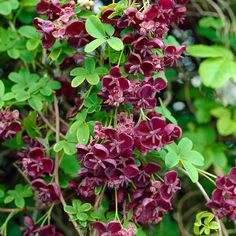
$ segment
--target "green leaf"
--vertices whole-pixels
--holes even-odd
[[[53,150],[56,152],[58,152],[62,150],[64,146],[65,141],[63,140],[64,141],[60,141],[54,145]]]
[[[99,74],[100,75],[105,75],[109,72],[108,71],[106,67],[98,67],[95,69],[95,73]]]
[[[189,176],[193,183],[196,183],[198,180],[198,172],[197,170],[190,162],[181,160],[182,163]]]
[[[34,139],[41,136],[41,134],[39,130],[39,128],[37,124],[37,114],[34,110],[34,112],[32,112],[23,120],[22,124],[24,129],[31,138]]]
[[[75,88],[76,87],[77,87],[83,83],[85,79],[85,77],[83,76],[77,76],[74,78],[73,79],[71,83],[71,86]]]
[[[61,158],[60,168],[67,174],[72,177],[75,177],[77,174],[80,167],[79,163],[76,156],[64,155],[62,159]]]
[[[110,36],[112,36],[114,34],[115,30],[115,28],[109,24],[104,23],[103,25],[104,25],[106,33]]]
[[[98,84],[100,80],[100,76],[99,78],[98,74],[94,73],[93,74],[89,74],[86,76],[86,80],[90,83],[88,84],[94,85]]]
[[[85,50],[86,53],[90,53],[92,52],[102,44],[107,41],[103,38],[99,38],[97,39],[96,39],[90,42],[90,43],[86,45],[84,50]]]
[[[98,17],[94,16],[90,16],[86,21],[85,28],[86,26],[86,31],[93,37],[99,39],[97,38],[102,39],[103,39],[103,41],[106,36],[104,27],[100,20],[99,21]]]
[[[23,36],[30,39],[39,38],[39,33],[37,32],[35,27],[27,25],[23,25],[25,26],[21,26],[18,30],[19,33]]]
[[[180,159],[179,159],[178,155],[174,152],[168,152],[166,156],[165,157],[165,164],[168,168],[172,168],[178,164]]]
[[[86,145],[88,143],[90,135],[90,132],[88,124],[83,122],[78,128],[77,131],[77,138],[79,143],[82,144]]]
[[[14,197],[12,196],[8,196],[4,199],[4,203],[7,204],[13,201],[14,199]]]
[[[192,149],[193,145],[192,141],[188,138],[182,138],[179,143],[178,146],[179,149],[181,154],[183,154],[190,151]]]
[[[72,214],[76,214],[77,212],[77,210],[73,207],[69,205],[65,205],[67,206],[64,206],[64,211],[67,213]]]
[[[82,221],[86,221],[88,219],[88,215],[85,213],[81,212],[77,214],[77,218]]]
[[[223,58],[213,58],[211,59],[207,59],[205,60],[200,64],[199,71],[200,78],[205,86],[211,87],[214,88],[218,88],[226,84],[226,83],[231,77],[231,71],[228,66],[230,65],[231,61],[227,60]]]
[[[85,69],[88,71],[86,72],[93,73],[95,69],[95,62],[92,58],[88,58],[86,59],[84,65],[85,63]]]
[[[30,106],[35,110],[37,111],[41,111],[43,107],[43,104],[40,97],[38,96],[31,96],[28,101]]]
[[[72,69],[70,73],[71,76],[84,76],[88,73],[86,69],[82,67],[77,67],[73,69]]]
[[[3,198],[5,196],[5,192],[1,189],[0,190],[0,198]]]
[[[215,29],[219,29],[223,28],[225,24],[224,23],[222,20],[223,19],[207,16],[209,17],[202,17],[199,21],[199,25],[200,27],[209,28],[211,27]]]
[[[50,58],[54,61],[58,59],[62,51],[62,50],[61,46],[60,48],[58,48],[51,50],[50,55],[49,53],[49,58]]]
[[[212,57],[213,58],[220,58],[233,59],[233,54],[231,51],[224,47],[218,46],[210,46],[204,45],[198,44],[200,45],[192,45],[187,47],[187,53],[190,55],[195,57],[208,58]]]
[[[233,134],[236,130],[236,122],[230,118],[228,117],[224,117],[223,115],[223,117],[217,120],[217,129],[219,133],[223,136],[227,136]]]
[[[69,155],[73,155],[77,152],[76,145],[75,143],[65,142],[64,143],[63,148],[65,153]]]
[[[25,206],[25,202],[24,198],[20,197],[15,198],[15,202],[14,200],[15,205],[19,208],[23,208]]]
[[[78,211],[80,210],[81,205],[81,201],[78,199],[74,199],[72,202],[73,207]]]
[[[124,48],[124,44],[123,43],[119,38],[115,37],[111,37],[111,38],[107,40],[107,42],[111,48],[112,47],[114,50],[118,51],[120,51]]]
[[[11,5],[9,1],[2,1],[4,2],[0,2],[0,14],[5,16],[10,14],[12,10],[12,9]]]
[[[27,50],[32,51],[36,49],[40,43],[40,40],[38,39],[32,38],[28,40],[26,44],[26,46]]]
[[[22,90],[21,92],[19,89],[15,95],[16,100],[20,102],[22,102],[28,99],[29,98],[30,98],[29,92],[28,94],[26,91]]]
[[[80,211],[83,212],[89,211],[92,207],[93,206],[89,203],[85,203],[81,205],[83,206],[80,207]]]
[[[20,57],[20,53],[18,49],[14,48],[12,48],[8,50],[7,51],[8,56],[14,59],[18,59]]]
[[[188,151],[190,152],[185,152],[182,157],[184,159],[190,162],[194,165],[199,166],[203,166],[204,164],[204,158],[199,152],[195,151]]]
[[[5,88],[4,84],[0,79],[0,100],[1,100],[5,92]]]

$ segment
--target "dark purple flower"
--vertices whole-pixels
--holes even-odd
[[[100,236],[115,236],[120,234],[118,234],[119,232],[122,228],[121,224],[117,221],[112,221],[107,224],[105,224],[101,222],[97,221],[97,222],[92,223],[93,227],[98,231],[99,235]]]
[[[68,24],[67,25],[65,29],[65,33],[69,36],[68,41],[68,42],[71,46],[75,48],[79,48],[85,46],[91,40],[91,36],[88,35],[85,29],[85,24],[83,21],[79,20],[76,20],[72,21]]]
[[[30,216],[24,216],[24,227],[20,228],[21,232],[22,232],[23,236],[31,236],[34,232],[36,229],[36,227],[33,220]]]
[[[160,170],[160,166],[154,163],[151,162],[145,165],[141,165],[143,166],[139,167],[139,172],[136,176],[134,180],[135,183],[137,187],[145,187],[150,184],[150,179],[151,175]]]
[[[21,131],[21,124],[18,120],[19,118],[19,114],[18,110],[10,111],[9,108],[5,108],[5,109],[0,111],[0,144],[4,141],[12,139],[17,133]]]
[[[98,95],[98,96],[104,100],[106,101],[104,102],[110,104],[108,105],[116,106],[123,102],[124,102],[124,93],[128,91],[130,87],[130,83],[129,80],[123,77],[118,66],[114,66],[116,67],[111,68],[110,73],[109,75],[103,77],[102,84],[102,88]]]
[[[21,165],[25,174],[33,178],[36,178],[42,176],[43,173],[50,174],[53,170],[53,160],[44,156],[44,153],[43,148],[36,147],[30,149],[29,153],[27,153],[27,156],[23,156],[22,160],[20,162]]]
[[[139,37],[137,40],[132,43],[132,45],[135,49],[137,53],[139,53],[145,58],[147,56],[151,55],[153,53],[151,49],[155,48],[159,48],[159,49],[164,47],[163,41],[162,40],[157,38],[151,39],[148,38],[143,36],[144,37]]]
[[[132,74],[137,74],[139,73],[145,76],[151,76],[154,71],[154,67],[152,63],[150,61],[146,61],[142,62],[142,59],[140,55],[135,53],[133,53],[129,55],[129,62],[124,65],[124,68],[127,73]]]
[[[122,28],[122,29],[127,27],[130,26],[135,26],[140,24],[141,23],[140,14],[136,8],[132,8],[130,7],[124,11],[124,16],[122,16],[122,17],[118,19],[117,24],[118,28]]]
[[[55,183],[52,183],[46,184],[43,179],[36,179],[32,181],[32,188],[33,190],[38,192],[38,194],[39,198],[42,203],[48,203],[53,202],[59,200],[60,194],[60,190],[59,186]]]
[[[61,6],[58,0],[54,0],[48,1],[42,0],[37,4],[36,9],[36,11],[40,14],[49,16],[48,17],[48,19],[52,21],[58,18],[61,11]]]
[[[161,197],[165,200],[168,201],[172,198],[174,193],[181,189],[180,186],[180,180],[179,180],[176,172],[174,171],[170,171],[166,173],[164,177],[164,183],[160,188],[160,193]]]
[[[109,156],[111,157],[115,157],[127,151],[128,150],[132,150],[133,148],[133,138],[129,135],[123,132],[122,133],[118,133],[115,129],[109,128],[108,128],[104,130],[105,133],[109,138],[104,144],[107,148],[109,151]]]
[[[158,117],[154,117],[149,120],[144,120],[138,123],[135,128],[135,134],[138,139],[137,141],[140,140],[140,144],[146,149],[150,151],[151,150],[153,149],[160,150],[162,146],[162,134],[164,129],[166,125],[165,121],[162,118]]]
[[[167,46],[163,49],[164,59],[165,66],[173,66],[177,65],[177,60],[182,57],[182,53],[184,52],[186,48],[185,46],[181,46],[178,48],[174,46],[170,46],[172,45],[168,46]]]

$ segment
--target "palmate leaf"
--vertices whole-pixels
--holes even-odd
[[[124,46],[123,42],[118,38],[116,37],[111,37],[111,38],[107,40],[107,43],[110,44],[108,45],[114,49],[114,50],[119,51],[123,50]]]
[[[99,19],[99,18],[93,15],[91,16],[86,20],[86,25],[85,23],[86,30],[88,33],[90,35],[95,38],[99,39],[103,38],[103,40],[106,36],[105,31],[105,29],[103,25]]]
[[[85,50],[86,53],[90,53],[92,52],[101,45],[105,42],[106,42],[106,39],[104,38],[99,38],[97,39],[96,39],[92,41],[88,44],[86,45],[84,50]]]

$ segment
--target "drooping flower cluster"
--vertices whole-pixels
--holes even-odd
[[[53,46],[56,40],[56,39],[63,40],[67,40],[70,45],[76,48],[82,47],[90,41],[91,37],[86,33],[85,28],[85,22],[81,20],[76,20],[75,15],[75,2],[71,1],[62,5],[58,0],[51,1],[41,0],[37,5],[36,9],[38,13],[47,16],[47,21],[39,18],[35,18],[33,22],[38,31],[42,33],[42,43],[43,47],[47,49]]]
[[[18,119],[19,119],[19,114],[18,110],[10,111],[9,108],[5,108],[4,110],[0,111],[0,144],[4,141],[12,139],[17,133],[21,131],[21,124]]]
[[[219,176],[216,180],[216,189],[212,192],[212,196],[210,201],[207,204],[208,207],[213,209],[215,210],[218,217],[221,218],[226,217],[231,220],[234,221],[236,220],[236,167],[233,167],[230,171],[228,177],[224,176]]]
[[[180,188],[180,181],[177,176],[177,172],[171,171],[165,174],[163,184],[159,181],[151,181],[151,185],[147,188],[138,188],[132,195],[132,199],[130,204],[128,208],[133,210],[133,215],[132,219],[136,222],[141,224],[156,223],[160,222],[164,214],[168,212],[172,207],[171,201],[173,197],[174,193],[176,193]]]
[[[22,227],[21,230],[23,236],[29,236],[33,234],[37,234],[39,236],[63,236],[63,234],[57,231],[55,227],[52,225],[46,225],[39,227],[36,226],[33,220],[30,216],[25,216],[24,219],[24,223],[25,227]]]
[[[38,141],[34,141],[25,135],[24,140],[27,145],[25,147],[21,152],[18,152],[19,159],[18,164],[22,169],[25,175],[26,175],[33,179],[32,184],[32,189],[39,193],[38,194],[39,200],[43,203],[48,203],[59,200],[60,192],[59,186],[55,183],[46,184],[42,178],[44,174],[48,175],[52,173],[54,168],[54,163],[53,159],[45,156],[44,148]]]
[[[132,152],[137,149],[144,154],[153,150],[160,150],[163,145],[172,142],[180,137],[181,133],[180,128],[172,124],[168,124],[159,116],[156,113],[148,114],[147,120],[140,121],[136,125],[131,117],[127,117],[125,113],[118,114],[118,121],[117,128],[109,127],[103,127],[100,123],[96,123],[94,131],[95,136],[88,146],[78,144],[77,147],[79,160],[84,165],[78,174],[84,178],[79,186],[74,183],[76,182],[71,182],[71,187],[77,190],[78,195],[87,201],[94,201],[95,197],[95,187],[103,185],[106,182],[109,188],[114,188],[118,189],[118,203],[122,203],[127,196],[128,186],[136,186],[136,190],[133,194],[136,205],[132,200],[132,210],[138,209],[146,198],[151,199],[156,203],[157,208],[162,201],[168,206],[164,212],[160,213],[160,219],[171,207],[171,202],[172,196],[179,188],[179,181],[175,172],[167,173],[164,179],[164,183],[159,186],[155,193],[145,189],[151,188],[151,176],[161,169],[159,166],[152,162],[145,164],[139,159],[140,164],[136,164],[138,159]],[[138,212],[133,220],[145,223],[141,218],[139,219]],[[135,197],[138,192],[143,192],[138,198]],[[149,216],[150,221],[155,222],[153,217]]]
[[[118,106],[121,104],[132,104],[135,108],[140,109],[138,108],[147,109],[153,109],[156,105],[156,101],[155,94],[165,89],[166,85],[166,81],[161,78],[154,79],[151,77],[147,77],[141,82],[134,80],[130,81],[126,78],[122,76],[121,72],[118,66],[114,66],[110,71],[109,75],[103,77],[102,84],[102,88],[98,95],[101,98],[105,101],[105,103],[111,106]],[[146,66],[143,67],[146,68]]]
[[[123,16],[119,17],[111,17],[111,15],[115,13],[115,9],[109,8],[102,12],[102,22],[112,24],[115,29],[118,36],[122,30],[126,30],[127,27],[131,29],[132,33],[125,34],[122,38],[124,43],[131,46],[133,51],[128,58],[129,62],[124,65],[125,72],[134,75],[139,73],[145,76],[151,76],[155,72],[163,72],[165,66],[173,66],[177,64],[177,61],[181,56],[185,49],[185,45],[178,48],[172,45],[165,46],[163,39],[164,35],[168,32],[170,26],[175,22],[181,22],[184,18],[186,10],[184,4],[186,3],[178,0],[179,4],[177,4],[172,0],[160,0],[157,4],[153,4],[141,12],[134,8],[130,7],[125,10]]]

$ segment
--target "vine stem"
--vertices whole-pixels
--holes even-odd
[[[54,95],[54,106],[56,122],[56,142],[58,143],[60,140],[60,115],[59,111],[58,102],[56,95]],[[55,183],[59,186],[60,186],[59,177],[59,165],[60,159],[59,152],[56,152],[55,163],[54,173],[55,179]],[[75,229],[78,234],[78,235],[82,235],[79,225],[74,221],[71,221]],[[61,191],[60,193],[60,201],[64,207],[67,205],[62,193]],[[71,219],[71,216],[68,214],[69,219]]]
[[[224,225],[217,216],[214,210],[212,208],[212,211],[215,216],[215,218],[218,224],[219,228],[219,236],[228,236],[228,233]],[[207,202],[211,199],[209,197],[202,185],[197,181],[196,183],[195,183],[202,194]],[[187,172],[182,168],[179,167],[177,168],[187,176],[189,176]]]

